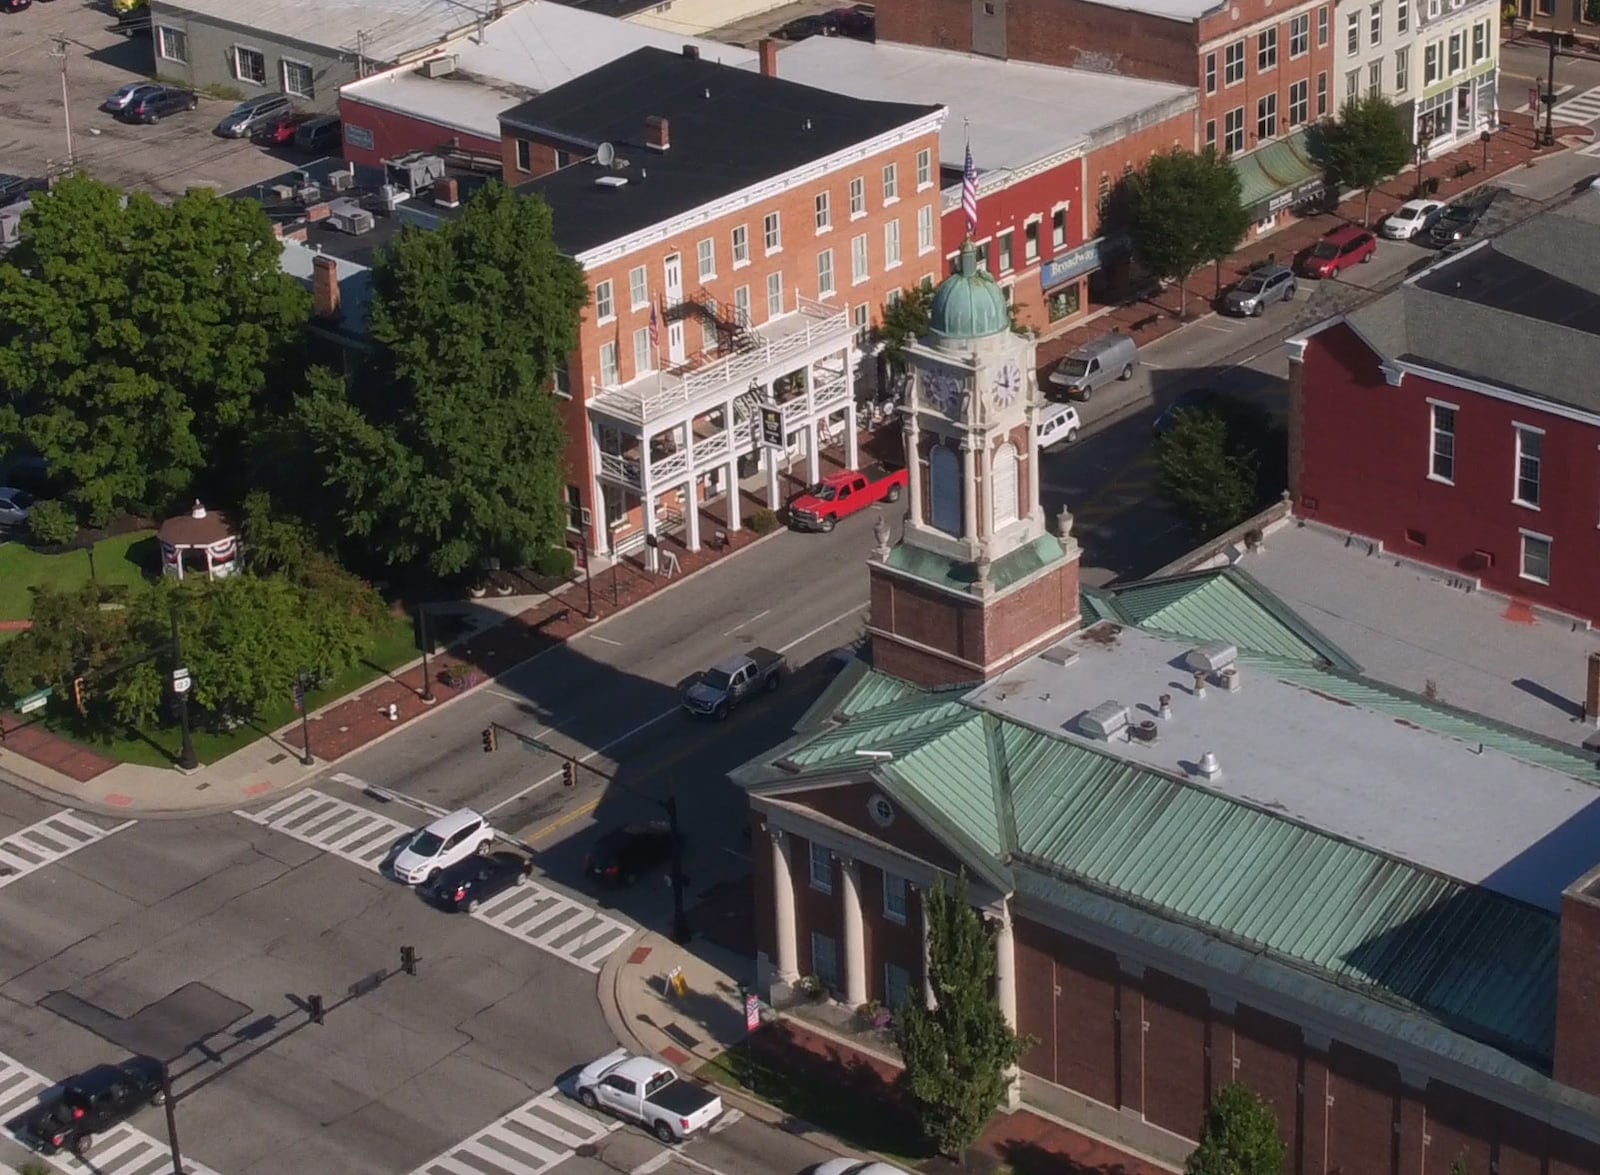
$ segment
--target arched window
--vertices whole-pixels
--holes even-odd
[[[1019,488],[1018,454],[1014,444],[1006,443],[993,456],[991,466],[991,505],[992,533],[997,533],[1019,518]]]
[[[946,445],[936,444],[930,453],[929,464],[930,524],[936,529],[957,537],[961,536],[963,517],[963,495],[961,461],[957,454]]]

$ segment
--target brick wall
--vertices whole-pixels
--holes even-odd
[[[1142,1083],[1144,1120],[1186,1138],[1197,1138],[1200,1132],[1208,1099],[1205,1050],[1209,1012],[1205,990],[1152,969],[1143,976],[1143,1049],[1145,1061]]]
[[[884,872],[874,866],[863,863],[859,865],[863,911],[865,960],[868,999],[887,1001],[886,966],[891,963],[905,970],[910,979],[913,993],[918,992],[923,970],[920,896],[908,885],[905,923],[894,922],[883,911]]]
[[[1554,1065],[1554,1074],[1558,1080],[1593,1093],[1600,1093],[1600,902],[1593,891],[1600,882],[1600,869],[1579,880],[1563,894],[1560,918],[1559,959]]]
[[[1265,1099],[1274,1111],[1289,1155],[1298,1155],[1301,1133],[1301,1100],[1299,1094],[1302,1072],[1299,1028],[1289,1023],[1243,1004],[1235,1009],[1232,1016],[1232,1065],[1213,1064],[1213,1089],[1231,1078],[1247,1085]]]
[[[1084,161],[1084,188],[1083,211],[1085,238],[1091,239],[1100,235],[1102,209],[1100,195],[1103,183],[1108,190],[1114,191],[1128,168],[1139,171],[1152,155],[1178,147],[1193,151],[1198,145],[1198,123],[1196,110],[1192,108],[1132,129],[1121,137],[1092,149]]]
[[[1394,1175],[1396,1137],[1399,1118],[1399,1073],[1393,1065],[1333,1041],[1328,1053],[1329,1083],[1333,1103],[1327,1149],[1327,1170],[1372,1175]]]

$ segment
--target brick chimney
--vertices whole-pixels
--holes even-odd
[[[448,208],[454,208],[460,206],[458,182],[455,178],[441,177],[434,182],[433,191],[434,200],[437,205]]]
[[[701,55],[698,47],[691,44],[685,44],[682,48],[682,55],[686,58],[693,60],[698,60]]]
[[[320,318],[336,318],[341,314],[340,291],[336,260],[321,253],[313,257],[312,292],[314,314]]]
[[[1567,888],[1561,899],[1553,1077],[1558,1081],[1592,1094],[1600,1094],[1600,896],[1600,868],[1594,869]]]
[[[1600,650],[1589,654],[1587,661],[1587,670],[1585,716],[1589,721],[1600,723]]]
[[[668,120],[659,116],[647,116],[646,121],[646,145],[653,150],[666,151],[670,148],[669,125]]]
[[[774,38],[763,38],[759,44],[759,55],[760,71],[763,76],[773,78],[778,76],[778,62],[779,44]]]

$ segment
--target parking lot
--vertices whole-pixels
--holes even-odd
[[[154,126],[125,125],[97,108],[107,95],[125,83],[150,76],[154,62],[150,37],[119,34],[109,11],[70,0],[50,0],[18,13],[0,14],[0,171],[32,176],[58,175],[68,171],[67,134],[62,100],[61,59],[54,55],[56,37],[65,38],[68,97],[73,150],[79,169],[112,184],[172,196],[199,185],[230,191],[284,172],[287,158],[245,142],[214,137],[211,128],[232,103],[202,97],[197,111],[178,114]]]

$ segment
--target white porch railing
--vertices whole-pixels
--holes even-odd
[[[600,453],[600,476],[637,488],[641,486],[639,462],[612,453]]]

